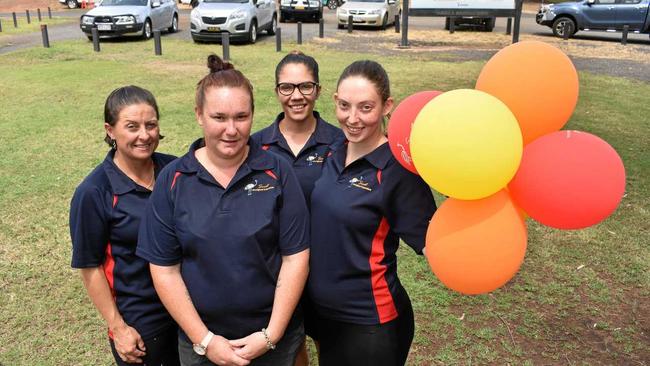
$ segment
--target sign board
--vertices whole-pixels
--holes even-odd
[[[515,0],[410,0],[409,14],[415,16],[460,16],[464,15],[483,16],[495,16],[512,17],[516,8]]]

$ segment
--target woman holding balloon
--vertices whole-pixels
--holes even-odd
[[[423,251],[428,223],[436,208],[432,193],[424,181],[401,166],[392,155],[383,128],[384,118],[388,116],[393,106],[388,77],[382,66],[372,61],[357,61],[347,67],[340,76],[334,98],[336,105],[336,116],[348,142],[329,157],[311,196],[312,218],[311,269],[308,284],[309,295],[315,306],[320,347],[320,365],[403,365],[407,358],[414,332],[413,313],[409,297],[397,278],[397,252],[400,237],[419,254]]]

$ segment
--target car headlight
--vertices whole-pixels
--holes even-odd
[[[201,17],[199,13],[196,9],[195,9],[191,11],[191,15],[189,16],[192,18],[190,19],[198,22],[199,21]]]
[[[82,24],[88,25],[92,25],[94,20],[94,17],[90,16],[83,16],[82,19]]]
[[[246,12],[243,10],[239,10],[234,12],[230,15],[230,19],[233,20],[244,19],[246,16]]]
[[[345,9],[339,8],[338,11],[340,15],[345,15],[347,14],[347,10]]]
[[[134,24],[135,22],[135,17],[130,15],[125,15],[123,16],[116,16],[114,17],[115,21],[115,24]]]
[[[368,11],[368,14],[373,15],[377,15],[381,14],[382,10],[380,9],[376,9]]]
[[[309,6],[312,7],[319,7],[320,3],[319,1],[309,1]]]

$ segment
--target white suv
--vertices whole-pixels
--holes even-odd
[[[274,35],[277,28],[275,2],[271,0],[201,0],[191,13],[191,27],[190,32],[194,42],[207,41],[220,41],[222,32],[228,32],[233,39],[243,39],[251,43],[255,43],[259,31],[266,30],[269,35]]]

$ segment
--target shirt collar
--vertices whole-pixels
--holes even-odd
[[[316,120],[316,127],[312,135],[315,142],[319,144],[325,144],[329,145],[334,142],[336,137],[329,127],[327,122],[321,118],[319,112],[313,111],[312,113]],[[281,139],[281,133],[279,127],[280,123],[285,117],[284,112],[280,112],[272,124],[272,128],[266,129],[261,132],[261,145],[267,145],[278,143]]]
[[[150,192],[149,190],[137,184],[123,172],[117,166],[114,161],[115,150],[111,149],[106,156],[103,163],[103,167],[113,191],[114,195],[121,195],[129,192],[133,190],[144,192]],[[155,152],[152,156],[154,163],[154,173],[157,174],[161,165],[158,160],[158,156]]]
[[[242,164],[242,166],[246,166],[252,170],[262,171],[274,168],[274,161],[269,153],[257,146],[249,139],[248,143],[249,149],[248,155]],[[195,151],[205,146],[204,138],[199,138],[193,143],[191,145],[188,152],[179,159],[178,171],[185,173],[196,173],[201,170],[205,170],[198,161],[195,155]]]
[[[386,142],[381,145],[371,152],[360,158],[356,161],[353,164],[361,160],[365,160],[376,168],[380,170],[385,169],[389,162],[392,157],[392,153],[389,147],[388,142]],[[342,147],[336,150],[333,157],[340,171],[342,171],[345,167],[345,159],[347,154],[348,142],[344,143]]]

